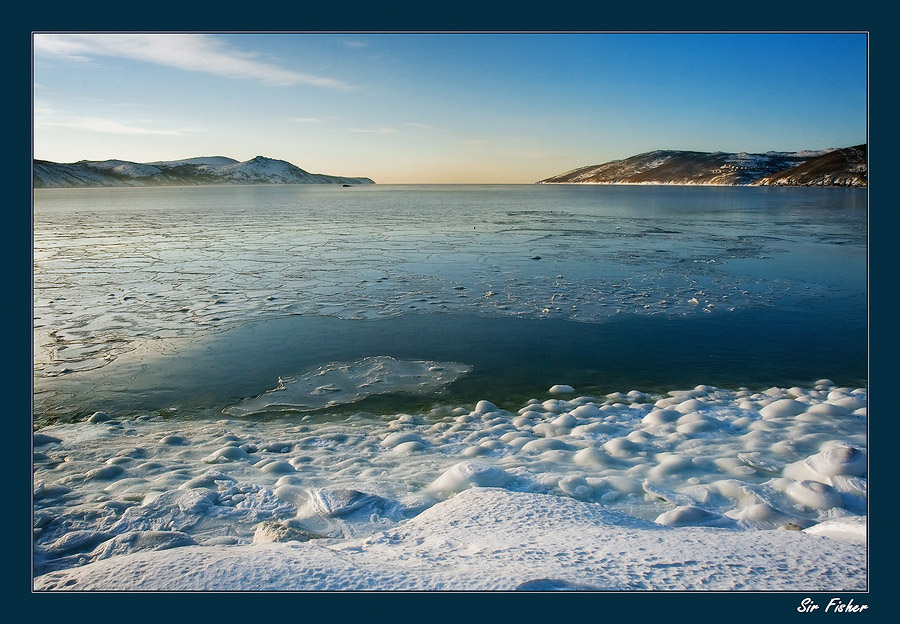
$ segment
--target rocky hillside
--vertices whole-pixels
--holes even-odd
[[[764,177],[753,183],[758,185],[797,186],[830,186],[867,187],[867,145],[858,146],[835,150],[784,171]]]
[[[866,186],[865,145],[841,150],[786,152],[768,152],[763,154],[658,150],[603,164],[583,167],[542,180],[538,184],[662,184],[685,185],[755,185],[770,184],[807,186],[816,185]],[[803,175],[780,176],[799,170]],[[854,156],[840,156],[845,152],[853,152]],[[810,174],[800,167],[811,167]]]
[[[243,184],[374,184],[369,178],[335,176],[309,173],[286,161],[259,156],[244,162],[225,157],[217,156],[145,163],[116,160],[96,161],[82,161],[66,164],[37,160],[33,162],[33,183],[35,188],[68,187],[147,186],[165,186]]]

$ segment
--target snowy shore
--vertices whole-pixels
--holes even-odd
[[[361,539],[274,543],[262,538],[253,544],[242,546],[191,546],[131,554],[37,577],[35,589],[106,590],[426,590],[520,590],[543,591],[576,590],[764,590],[864,590],[866,585],[866,547],[854,538],[865,537],[865,524],[845,523],[852,527],[850,539],[836,539],[799,531],[780,530],[761,532],[725,529],[667,527],[606,510],[602,506],[551,495],[513,492],[497,488],[472,488],[394,528]]]
[[[327,418],[312,413],[263,417],[245,412],[257,403],[240,403],[239,415],[214,421],[147,414],[119,420],[101,412],[82,422],[53,424],[34,433],[34,590],[649,590],[858,591],[867,589],[867,420],[865,388],[842,388],[822,379],[811,387],[727,390],[706,386],[654,396],[635,391],[599,397],[576,396],[574,387],[559,385],[513,412],[482,399],[473,407],[437,406],[427,413]],[[303,394],[297,386],[288,393],[293,401]]]

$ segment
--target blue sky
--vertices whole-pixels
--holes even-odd
[[[80,34],[46,33],[34,35],[34,158],[66,162],[115,158],[143,162],[218,155],[244,160],[260,155],[287,160],[310,172],[370,177],[379,183],[530,183],[564,171],[656,149],[765,152],[842,147],[866,142],[866,35],[850,33],[752,34],[387,34],[381,33],[323,34]]]

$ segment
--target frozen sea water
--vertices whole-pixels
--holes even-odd
[[[866,511],[866,194],[842,189],[478,187],[386,187],[331,189],[288,187],[39,190],[34,196],[35,574],[82,566],[124,554],[189,546],[236,547],[313,535],[333,541],[375,535],[441,505],[473,487],[558,496],[608,508],[659,526],[741,530],[808,529],[858,539]]]
[[[38,190],[34,210],[35,374],[42,378],[99,367],[146,342],[185,337],[262,318],[295,314],[357,319],[394,318],[412,313],[461,312],[494,316],[599,322],[623,315],[695,316],[766,306],[801,306],[813,300],[865,296],[865,194],[829,189],[687,189],[528,187],[362,187],[349,190],[299,186],[261,187]]]

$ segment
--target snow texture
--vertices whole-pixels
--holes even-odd
[[[786,529],[759,534],[725,529],[664,527],[605,510],[601,506],[548,495],[512,492],[495,488],[469,489],[400,525],[362,539],[271,542],[242,546],[184,546],[176,549],[152,550],[101,560],[80,568],[49,573],[35,579],[35,589],[113,590],[125,587],[138,590],[401,590],[818,590],[845,591],[865,589],[865,548],[858,544]]]

